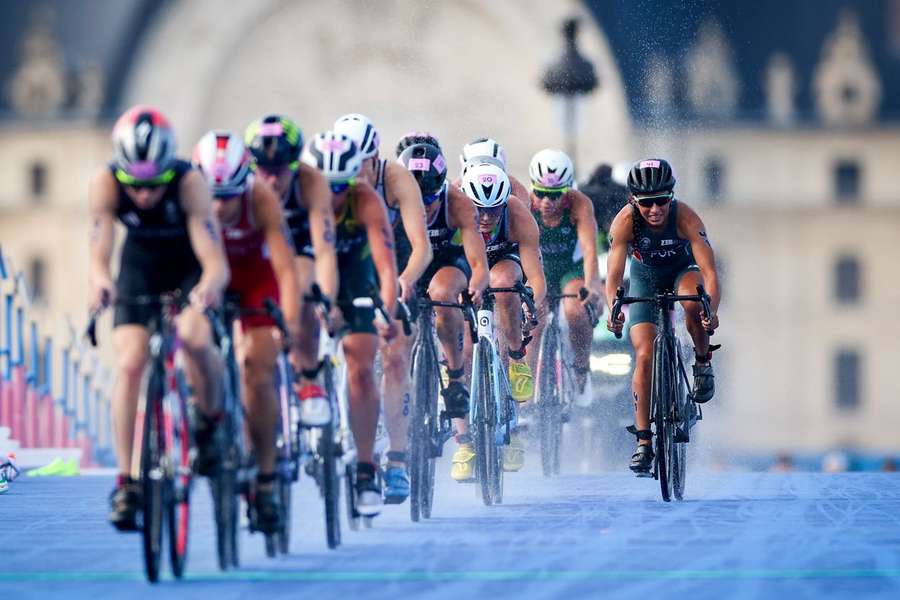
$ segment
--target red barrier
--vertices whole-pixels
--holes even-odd
[[[33,386],[28,386],[25,399],[23,447],[39,447],[38,438],[38,395]]]
[[[51,447],[54,445],[55,417],[55,409],[52,396],[49,393],[42,395],[39,413],[40,425],[39,423],[38,443],[40,447]]]
[[[12,388],[10,382],[4,379],[0,379],[0,424],[8,427],[12,427]]]
[[[12,389],[13,393],[12,406],[12,423],[11,427],[13,439],[22,440],[24,432],[24,415],[26,391],[26,379],[24,367],[20,366],[13,367],[12,380]]]
[[[92,448],[89,436],[85,432],[80,435],[80,440],[78,445],[82,451],[80,465],[83,468],[93,466],[92,455]]]

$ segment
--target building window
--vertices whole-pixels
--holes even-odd
[[[834,294],[837,302],[841,304],[853,304],[860,302],[861,292],[861,268],[858,259],[853,256],[845,255],[837,258],[834,264]]]
[[[44,163],[40,161],[35,161],[30,167],[30,189],[33,202],[38,203],[42,203],[46,200],[47,184],[47,169]]]
[[[712,158],[706,161],[704,168],[704,179],[707,199],[711,202],[719,202],[723,193],[725,170],[724,164],[721,159],[716,158]]]
[[[40,257],[36,257],[31,259],[29,267],[29,275],[28,284],[33,302],[43,302],[46,298],[46,265],[44,259]]]
[[[846,411],[853,411],[859,408],[861,401],[861,358],[858,351],[844,349],[838,351],[834,359],[834,376],[835,402],[838,409]]]
[[[861,171],[858,163],[854,161],[839,161],[834,168],[834,181],[835,195],[838,201],[842,203],[854,203],[859,199]]]

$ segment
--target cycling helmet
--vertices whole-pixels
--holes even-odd
[[[337,134],[341,134],[350,138],[356,145],[363,161],[378,154],[380,142],[379,134],[372,121],[363,115],[354,113],[345,115],[337,119],[334,123],[332,131]]]
[[[398,162],[404,165],[411,173],[418,183],[423,196],[432,196],[440,192],[446,180],[447,170],[446,162],[439,147],[425,143],[419,143],[406,148],[398,158]]]
[[[574,179],[574,167],[570,158],[563,151],[549,149],[540,150],[532,159],[529,168],[529,174],[533,185],[547,189],[558,189],[572,186]]]
[[[398,142],[396,148],[396,156],[398,157],[409,147],[415,144],[429,144],[441,150],[441,144],[435,136],[428,132],[417,132],[409,132],[403,135]]]
[[[671,192],[674,188],[676,181],[673,171],[668,162],[663,159],[656,158],[641,160],[632,166],[627,179],[627,186],[630,193],[634,195],[641,195]]]
[[[205,178],[214,197],[227,197],[240,195],[246,190],[250,168],[250,161],[249,154],[239,136],[227,131],[210,131],[203,136],[195,147],[192,160],[195,167],[199,169]]]
[[[506,155],[502,146],[495,139],[483,137],[475,140],[464,146],[460,158],[460,164],[463,168],[466,163],[474,157],[486,156],[500,161],[504,170],[506,166]]]
[[[460,177],[464,177],[466,173],[471,166],[486,163],[493,164],[505,171],[505,165],[501,160],[488,156],[474,156],[463,164]]]
[[[363,159],[354,142],[348,136],[327,131],[315,135],[313,139],[309,141],[303,150],[301,160],[305,163],[316,168],[324,174],[330,182],[346,182],[356,177],[361,168]]]
[[[129,109],[119,117],[113,129],[112,138],[117,180],[126,185],[139,182],[147,182],[163,184],[172,180],[175,172],[171,168],[175,158],[176,144],[173,131],[166,117],[156,109],[148,106],[138,105]]]
[[[296,123],[287,117],[276,115],[269,115],[251,123],[247,128],[244,137],[244,142],[251,155],[254,166],[271,167],[289,166],[292,170],[296,170],[300,153],[304,143],[303,135]]]
[[[462,188],[465,193],[478,208],[493,208],[505,205],[510,195],[511,187],[508,177],[503,169],[494,164],[488,163],[480,163],[470,166],[462,180]]]

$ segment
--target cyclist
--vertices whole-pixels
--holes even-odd
[[[338,282],[336,253],[334,248],[335,230],[330,190],[327,179],[314,168],[299,161],[304,137],[295,123],[285,116],[268,115],[250,124],[245,133],[245,143],[251,154],[251,168],[259,179],[269,184],[280,197],[284,217],[296,253],[300,279],[299,284],[301,294],[308,293],[313,282],[317,281],[324,295],[331,301],[336,297]],[[304,333],[298,343],[298,358],[294,361],[300,378],[298,394],[301,401],[300,419],[306,426],[322,426],[331,420],[329,405],[322,387],[316,383],[318,368],[318,321],[313,304],[301,302],[301,326]]]
[[[189,302],[175,321],[198,418],[196,435],[201,473],[213,470],[217,456],[216,423],[220,416],[217,383],[222,368],[213,344],[211,326],[203,311],[218,303],[230,276],[218,224],[212,212],[210,193],[202,176],[185,161],[177,159],[174,132],[163,114],[148,106],[134,106],[121,115],[113,129],[114,160],[94,175],[88,188],[91,217],[89,282],[91,311],[115,304],[113,335],[117,358],[117,373],[112,405],[119,474],[111,499],[110,521],[119,530],[135,530],[141,499],[139,483],[130,477],[137,403],[149,351],[150,327],[155,315],[153,306],[128,304],[128,299],[178,290]],[[115,239],[114,220],[119,219],[128,231],[121,250],[119,273],[114,285],[110,265]],[[127,302],[114,304],[118,296]]]
[[[464,146],[459,158],[461,170],[460,181],[465,174],[466,166],[476,157],[483,161],[490,162],[495,161],[503,170],[507,171],[507,157],[504,149],[496,140],[486,137],[480,137]],[[523,201],[528,197],[528,190],[518,179],[507,172],[511,186],[511,194]]]
[[[480,304],[482,294],[489,284],[489,272],[484,240],[477,227],[477,212],[468,197],[457,187],[448,185],[446,181],[446,171],[438,172],[432,165],[444,163],[442,151],[433,136],[412,134],[403,138],[397,148],[403,146],[400,161],[413,172],[421,188],[426,209],[426,222],[434,256],[431,264],[421,279],[419,289],[436,302],[459,302],[461,294],[467,293],[475,304]],[[469,409],[469,393],[465,383],[464,338],[464,319],[458,309],[435,307],[435,329],[447,364],[448,386],[442,391],[446,412],[454,421],[458,446],[452,460],[451,476],[458,481],[467,481],[473,478],[475,457],[471,437],[466,431],[466,419]],[[435,143],[411,143],[417,138],[432,139]],[[427,171],[424,167],[423,159],[431,162]]]
[[[389,315],[396,314],[398,289],[393,237],[384,203],[373,188],[363,180],[357,180],[362,164],[361,157],[355,143],[346,136],[329,131],[317,134],[305,147],[300,160],[320,170],[330,183],[337,226],[336,243],[340,276],[340,291],[337,299],[344,330],[349,331],[342,341],[348,376],[348,392],[350,408],[350,423],[357,449],[357,474],[356,478],[357,510],[364,516],[378,515],[382,504],[382,494],[376,474],[374,447],[380,409],[380,400],[375,381],[374,364],[379,342],[378,333],[387,342],[395,337],[397,330],[393,321],[386,323],[376,322],[373,308],[353,307],[352,299],[372,294],[373,288],[380,286],[380,299]]]
[[[720,297],[714,254],[703,223],[693,209],[675,199],[674,190],[676,179],[668,162],[662,159],[647,159],[636,162],[628,174],[629,204],[621,209],[611,225],[606,288],[607,303],[612,307],[617,289],[621,284],[627,255],[631,254],[629,295],[647,297],[666,290],[673,290],[680,294],[696,294],[697,285],[703,284],[711,297],[711,315],[703,315],[698,302],[683,302],[686,325],[695,345],[693,400],[701,403],[709,401],[714,393],[714,377],[711,362],[712,352],[717,346],[710,346],[707,330],[719,327],[717,313]],[[656,328],[652,306],[642,303],[632,305],[629,312],[630,334],[636,357],[633,379],[633,394],[635,405],[635,426],[638,445],[629,467],[639,476],[649,476],[654,456],[651,445],[649,414],[652,351]],[[620,334],[624,324],[624,315],[615,322],[607,321],[608,329]]]
[[[485,240],[491,287],[511,287],[526,280],[533,291],[535,305],[540,306],[544,301],[546,287],[540,248],[540,234],[534,218],[524,202],[510,193],[510,181],[503,168],[491,162],[482,162],[479,156],[467,163],[462,188],[477,209],[479,230]],[[520,402],[528,401],[533,393],[531,371],[525,363],[525,352],[529,337],[523,326],[521,298],[513,294],[499,294],[495,302],[497,321],[509,368],[513,398]],[[518,435],[513,435],[509,445],[504,447],[504,470],[519,471],[524,465],[524,445]],[[537,315],[525,313],[524,320],[529,329],[537,320]],[[514,380],[514,375],[520,373],[526,375]]]
[[[380,139],[377,130],[368,118],[359,114],[347,114],[334,123],[334,132],[348,136],[359,148],[363,163],[359,176],[375,188],[385,204],[394,233],[401,299],[405,302],[414,302],[416,284],[432,260],[432,253],[425,227],[425,211],[420,190],[415,178],[403,165],[379,158]],[[381,349],[383,376],[383,409],[390,445],[387,455],[388,464],[384,474],[386,502],[392,504],[401,503],[409,496],[410,484],[406,468],[407,460],[406,454],[410,405],[410,364],[413,336],[398,336],[393,342]]]
[[[579,294],[583,288],[588,291],[585,299],[567,298],[560,303],[568,325],[578,396],[575,400],[581,405],[588,406],[592,399],[589,372],[590,348],[593,336],[593,326],[585,310],[586,305],[597,307],[602,291],[602,283],[599,273],[596,241],[598,229],[590,199],[581,192],[572,188],[574,180],[574,167],[569,157],[563,151],[546,149],[539,152],[533,157],[529,168],[532,190],[530,197],[531,208],[539,226],[544,267],[549,294]],[[535,348],[539,345],[542,328],[540,324],[535,331]],[[530,354],[533,369],[537,358],[537,352]]]
[[[243,397],[248,417],[248,427],[258,466],[257,483],[255,487],[253,516],[258,521],[256,529],[265,532],[276,532],[281,523],[278,494],[274,492],[276,454],[275,433],[279,420],[279,410],[274,383],[275,364],[280,350],[273,319],[264,314],[266,298],[279,299],[291,339],[300,340],[298,275],[293,250],[285,236],[279,198],[268,184],[250,174],[249,154],[240,138],[228,131],[210,131],[201,138],[194,150],[193,163],[205,177],[213,196],[213,208],[222,228],[231,275],[227,293],[237,296],[242,312],[240,319],[240,334],[236,336],[236,347],[240,362]]]

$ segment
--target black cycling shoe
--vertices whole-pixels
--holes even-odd
[[[254,493],[253,508],[251,512],[251,520],[252,529],[267,534],[273,534],[278,532],[281,528],[282,514],[279,496],[273,485],[272,489],[265,490],[257,488]]]
[[[214,476],[219,470],[222,445],[220,441],[219,426],[219,419],[209,417],[198,412],[195,416],[194,436],[197,452],[195,471],[200,475],[208,477]]]
[[[694,384],[692,394],[692,398],[694,402],[701,403],[707,402],[713,398],[715,391],[715,385],[713,369],[710,361],[702,362],[696,361],[693,366]]]
[[[446,388],[442,391],[447,417],[452,418],[465,418],[469,412],[469,393],[464,384],[458,381],[451,381]]]
[[[631,458],[629,468],[639,477],[650,477],[654,456],[655,456],[650,444],[644,444],[637,447]]]
[[[137,521],[137,516],[142,507],[142,496],[140,484],[129,480],[115,487],[110,495],[110,504],[109,521],[118,531],[140,531]]]

